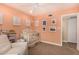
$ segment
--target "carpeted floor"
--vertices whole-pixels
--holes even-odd
[[[39,44],[38,42],[35,46],[28,49],[29,51],[29,55],[79,55],[79,51],[76,50],[76,44],[73,44],[71,47],[71,44],[67,43],[63,43],[63,46],[62,47],[54,45],[52,45],[44,43],[39,42]]]

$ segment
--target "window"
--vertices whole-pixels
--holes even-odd
[[[3,14],[0,14],[0,24],[3,24]]]
[[[15,16],[13,16],[13,25],[20,25],[21,19],[20,21],[19,17]]]

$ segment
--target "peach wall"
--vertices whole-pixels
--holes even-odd
[[[41,41],[45,41],[58,44],[61,44],[61,16],[65,14],[75,13],[79,12],[78,7],[79,6],[75,6],[68,8],[61,10],[63,9],[61,9],[54,12],[51,14],[55,17],[56,21],[56,28],[57,28],[56,32],[51,32],[50,33],[49,28],[51,24],[50,25],[51,22],[49,16],[48,18],[48,14],[43,15],[39,16],[35,16],[33,17],[30,15],[24,13],[18,10],[16,10],[7,6],[6,6],[2,4],[0,4],[0,12],[4,14],[4,24],[2,25],[0,25],[0,29],[2,26],[2,29],[14,29],[16,31],[17,35],[18,36],[25,27],[26,29],[25,23],[24,25],[24,20],[29,17],[30,19],[31,17],[32,22],[34,18],[37,18],[40,22],[38,29],[39,33],[40,33]],[[21,25],[19,26],[13,26],[11,22],[12,16],[18,16],[21,20]],[[43,32],[42,30],[42,26],[41,22],[43,18],[44,17],[45,17],[47,21],[46,32]],[[33,22],[31,27],[34,31],[34,25]]]
[[[46,32],[43,32],[42,30],[42,26],[41,25],[38,27],[41,37],[41,41],[44,41],[52,43],[61,45],[61,16],[65,14],[68,14],[75,13],[79,12],[78,7],[79,6],[72,6],[74,7],[70,7],[62,10],[62,9],[59,10],[52,13],[53,17],[54,16],[56,20],[56,29],[57,27],[56,32],[50,32],[49,30],[50,24],[51,26],[50,21],[51,23],[49,16],[48,18],[48,14],[43,15],[39,16],[36,16],[36,19],[37,17],[40,22],[40,25],[41,23],[42,18],[43,19],[44,16],[47,20]]]
[[[0,25],[0,30],[1,28],[4,29],[10,29],[8,30],[12,29],[16,31],[17,35],[18,37],[19,35],[24,28],[26,28],[25,23],[24,19],[25,20],[28,18],[32,19],[32,16],[31,16],[20,11],[9,7],[5,5],[1,4],[0,5],[0,13],[3,13],[4,15],[4,20],[3,25]],[[12,23],[12,17],[14,16],[18,16],[21,20],[21,25],[19,26],[14,26]],[[33,27],[34,26],[30,27],[33,28]]]

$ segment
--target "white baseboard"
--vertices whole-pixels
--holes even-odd
[[[77,47],[78,52],[79,50],[79,48]]]
[[[59,44],[51,42],[43,41],[39,41],[41,42],[53,45],[62,46],[62,44]]]
[[[78,42],[74,42],[63,40],[63,42],[67,42],[76,43]]]
[[[63,42],[67,42],[69,41],[63,40]]]

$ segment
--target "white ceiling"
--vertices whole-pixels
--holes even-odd
[[[54,11],[67,8],[72,7],[78,4],[74,4],[62,3],[64,4],[60,3],[62,4],[58,3],[7,3],[6,5],[10,6],[11,7],[15,8],[26,13],[33,15],[41,15],[42,14],[54,12]]]

